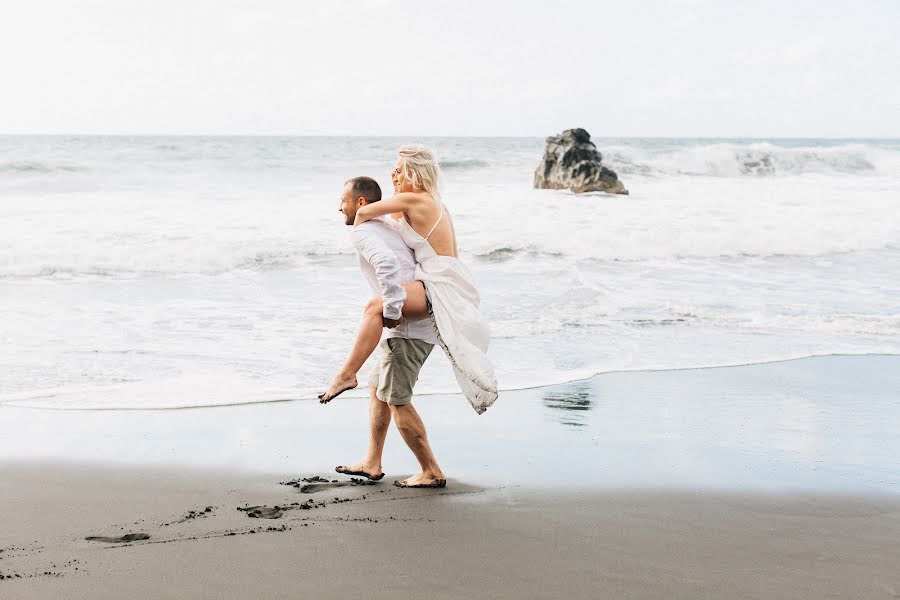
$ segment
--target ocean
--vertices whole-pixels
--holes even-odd
[[[544,151],[542,138],[116,137],[4,136],[0,146],[0,404],[58,409],[164,409],[312,399],[326,387],[349,349],[369,292],[358,269],[338,205],[343,182],[354,175],[373,175],[388,192],[397,146],[416,141],[434,147],[444,170],[443,197],[454,217],[462,257],[480,285],[483,310],[493,329],[491,352],[502,391],[575,381],[604,372],[727,366],[833,354],[900,354],[900,140],[594,139],[605,160],[630,190],[628,197],[532,189],[532,177]],[[447,361],[438,350],[424,368],[417,390],[424,395],[458,390]]]

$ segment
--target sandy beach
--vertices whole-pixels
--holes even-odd
[[[507,393],[490,413],[477,418],[458,396],[424,397],[418,402],[450,482],[445,490],[399,490],[390,482],[415,470],[396,433],[391,432],[385,457],[386,479],[375,485],[360,485],[330,470],[360,450],[365,426],[364,402],[351,398],[325,408],[304,402],[178,411],[63,411],[3,406],[0,558],[2,598],[246,598],[347,597],[498,598],[698,598],[896,598],[900,591],[900,506],[896,462],[900,357],[885,356],[819,358],[734,368],[608,374],[585,382]]]
[[[896,565],[900,563],[900,499],[640,490],[548,493],[523,487],[484,489],[454,481],[442,492],[400,490],[388,484],[334,487],[329,483],[312,483],[305,489],[278,484],[278,476],[247,477],[224,473],[35,464],[4,468],[4,494],[0,509],[15,519],[5,519],[0,567],[3,598],[289,598],[404,597],[427,598],[686,598],[709,597],[750,598],[893,598],[900,590]],[[85,540],[91,536],[112,538],[145,533],[149,539],[125,543]]]

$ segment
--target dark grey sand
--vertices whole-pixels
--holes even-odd
[[[356,485],[330,468],[354,460],[364,447],[365,403],[351,398],[324,407],[311,403],[163,412],[72,412],[0,407],[0,598],[470,598],[900,598],[900,357],[832,357],[735,368],[671,372],[614,374],[563,386],[504,394],[495,408],[478,418],[459,396],[419,399],[439,457],[451,478],[445,490],[399,490],[389,483],[415,469],[395,433],[389,437],[384,480],[374,485]]]
[[[0,511],[4,516],[0,560],[1,598],[475,598],[897,598],[900,591],[900,500],[895,497],[849,497],[656,490],[597,491],[572,493],[524,488],[481,489],[452,480],[447,490],[400,490],[386,483],[324,490],[311,494],[276,483],[277,477],[141,469],[31,464],[5,467]],[[88,536],[117,537],[144,533],[149,539],[124,543],[85,540]],[[212,506],[203,518],[184,518]],[[254,517],[248,507],[265,509]]]

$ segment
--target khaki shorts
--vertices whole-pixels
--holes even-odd
[[[384,340],[380,343],[381,355],[370,377],[369,386],[375,388],[377,398],[391,405],[406,405],[412,401],[413,389],[425,361],[435,345],[422,340],[393,337]]]

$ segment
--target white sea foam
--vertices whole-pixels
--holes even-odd
[[[798,177],[786,180],[741,180],[718,178],[685,178],[637,180],[629,197],[580,196],[559,192],[529,190],[521,181],[499,188],[479,189],[477,185],[460,186],[451,201],[467,239],[463,251],[470,262],[501,262],[524,257],[528,260],[560,258],[603,261],[637,261],[692,258],[805,257],[900,248],[900,221],[896,198],[881,180]],[[268,199],[251,190],[246,197],[168,198],[142,192],[105,194],[82,192],[43,198],[36,207],[20,208],[36,201],[25,195],[11,198],[0,231],[4,244],[0,262],[0,278],[138,277],[160,275],[214,275],[232,271],[301,268],[314,261],[351,253],[339,222],[335,225],[336,202],[327,189],[296,199]]]
[[[852,143],[828,145],[801,145],[783,146],[768,142],[739,143],[723,142],[653,147],[627,146],[619,145],[606,148],[603,154],[613,169],[622,175],[639,175],[663,177],[677,175],[724,177],[763,176],[784,176],[808,174],[839,174],[881,176],[900,176],[900,144],[880,144]]]
[[[406,140],[365,139],[89,138],[0,138],[0,369],[0,403],[51,408],[170,408],[314,398],[348,348],[366,295],[337,207],[341,183],[353,174],[375,174],[386,188],[394,149]],[[542,140],[427,140],[445,161],[445,196],[455,220],[463,256],[481,285],[483,308],[494,329],[493,355],[502,389],[557,383],[607,371],[739,364],[831,353],[900,353],[900,144],[891,142],[611,140],[598,146],[632,193],[625,197],[531,189],[531,178],[542,152]],[[437,355],[425,368],[418,390],[426,394],[457,389],[446,361]]]

